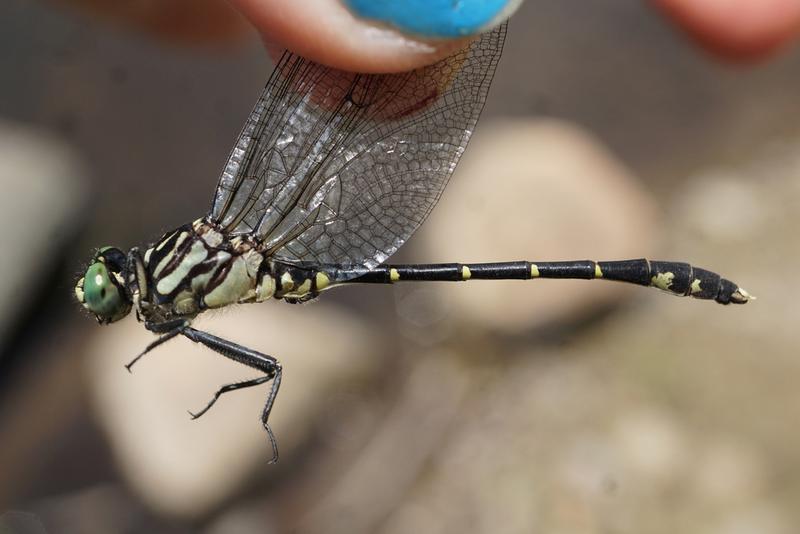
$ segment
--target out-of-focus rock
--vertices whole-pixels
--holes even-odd
[[[103,330],[87,345],[90,385],[99,422],[107,433],[123,474],[143,500],[162,513],[191,517],[202,514],[235,491],[256,470],[261,471],[273,453],[259,419],[270,386],[266,385],[224,394],[208,413],[193,422],[185,410],[201,410],[220,386],[258,376],[257,372],[228,360],[183,338],[172,340],[148,354],[128,373],[123,366],[154,338],[132,318]],[[195,327],[277,357],[283,366],[283,381],[270,421],[280,447],[282,463],[291,462],[294,450],[309,436],[316,418],[326,411],[328,399],[340,394],[343,388],[375,370],[380,360],[375,336],[353,316],[339,306],[326,303],[294,307],[281,302],[244,306],[196,321]]]
[[[238,503],[213,520],[209,526],[203,530],[203,534],[269,534],[286,531],[274,523],[266,512],[266,507],[257,501],[243,504]]]
[[[508,120],[481,124],[444,196],[419,235],[423,251],[418,261],[475,262],[522,260],[615,259],[646,256],[656,250],[659,239],[653,200],[623,165],[588,133],[567,123],[555,121]],[[494,329],[516,332],[571,318],[577,314],[620,298],[625,291],[620,285],[596,282],[540,280],[525,282],[468,281],[469,287],[436,287],[443,297],[451,300],[454,314],[458,319],[482,324]]]
[[[67,146],[43,131],[7,122],[0,122],[0,182],[2,189],[0,196],[0,248],[0,314],[0,347],[6,339],[9,322],[37,297],[36,292],[43,274],[54,265],[53,251],[58,251],[75,230],[75,215],[79,207],[85,202],[84,169],[76,156]]]
[[[696,177],[681,195],[676,211],[686,226],[693,228],[708,240],[722,242],[747,242],[763,232],[769,218],[770,205],[755,182],[747,176],[737,174],[733,171],[717,170]]]
[[[755,448],[748,446],[743,440],[729,439],[718,439],[701,448],[696,454],[696,466],[694,470],[694,491],[698,493],[698,498],[716,505],[719,509],[731,511],[746,503],[757,501],[765,492],[768,478],[764,460]]]
[[[686,432],[675,420],[666,413],[656,410],[640,410],[623,413],[615,423],[616,439],[614,445],[625,460],[625,467],[651,487],[656,486],[666,486],[685,474],[682,470],[688,462],[689,448],[685,438]]]
[[[757,502],[735,509],[720,517],[713,523],[703,530],[712,534],[791,534],[797,531],[797,524],[792,524],[777,506],[769,502]]]

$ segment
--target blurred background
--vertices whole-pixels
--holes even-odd
[[[395,259],[400,262],[653,258],[683,260],[720,272],[760,298],[736,309],[613,284],[551,281],[350,288],[328,292],[317,304],[244,306],[200,319],[199,327],[280,358],[285,380],[271,420],[283,454],[279,465],[266,465],[272,451],[258,422],[266,388],[226,396],[202,419],[191,422],[185,410],[201,408],[218,386],[253,374],[185,340],[172,341],[141,362],[131,375],[122,367],[152,339],[133,317],[102,329],[72,301],[72,287],[96,246],[110,244],[127,249],[206,213],[220,168],[272,67],[259,38],[224,2],[191,0],[105,2],[5,0],[0,6],[0,249],[0,531],[45,533],[488,532],[789,534],[800,530],[800,413],[798,340],[800,189],[800,49],[747,68],[722,64],[692,46],[641,0],[528,0],[515,16],[482,121],[457,173],[434,214]]]

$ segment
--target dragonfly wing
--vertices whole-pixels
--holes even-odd
[[[232,235],[248,234],[260,240],[275,258],[294,263],[339,264],[373,268],[397,250],[422,223],[439,198],[464,149],[481,112],[502,50],[506,29],[504,25],[484,35],[459,52],[435,64],[407,73],[376,75],[356,74],[329,68],[288,53],[281,58],[234,147],[217,187],[210,217]]]

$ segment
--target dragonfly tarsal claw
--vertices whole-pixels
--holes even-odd
[[[272,457],[268,463],[271,464],[275,464],[279,460],[279,456],[277,444],[277,441],[271,428],[268,423],[264,422],[264,427],[269,439],[273,453]]]
[[[196,420],[207,412],[213,402],[198,412],[192,412],[191,410],[187,410],[187,412],[190,416],[191,420]]]

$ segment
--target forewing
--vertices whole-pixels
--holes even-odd
[[[281,58],[234,147],[219,182],[209,217],[231,234],[249,234],[260,240],[275,258],[290,262],[357,265],[373,268],[397,250],[422,223],[439,198],[464,149],[481,112],[505,39],[505,24],[479,38],[463,50],[431,66],[406,73],[383,75],[354,74],[325,67],[288,53]]]

